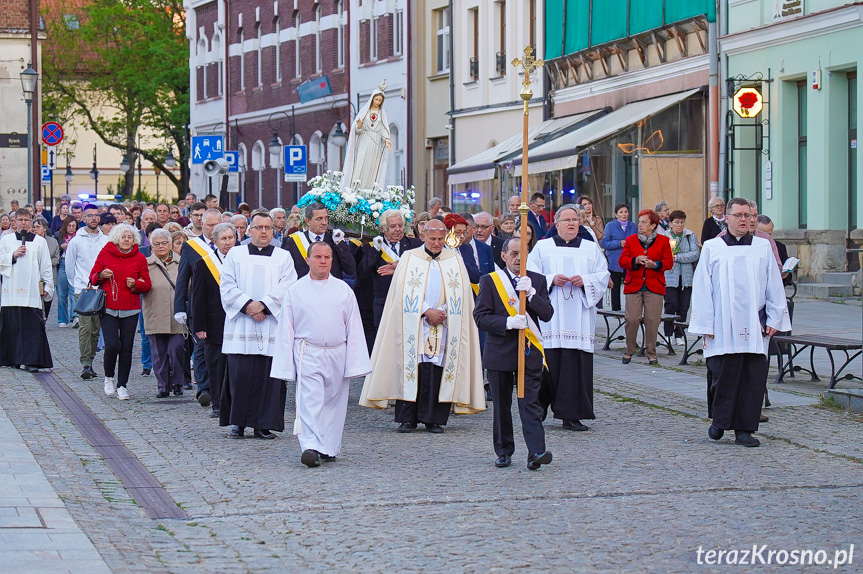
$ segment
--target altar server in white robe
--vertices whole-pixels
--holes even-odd
[[[693,281],[692,309],[689,332],[704,335],[704,354],[709,374],[708,403],[712,424],[707,432],[711,439],[719,440],[726,430],[734,430],[737,444],[748,447],[759,447],[759,441],[750,434],[757,431],[768,373],[768,339],[778,331],[791,331],[791,323],[781,276],[769,241],[749,234],[748,221],[751,214],[749,203],[743,198],[733,198],[727,204],[728,235],[705,241]]]
[[[578,431],[589,430],[581,421],[595,418],[593,407],[593,355],[597,303],[602,300],[608,284],[609,276],[606,259],[596,243],[583,240],[578,236],[582,213],[575,205],[566,204],[555,213],[555,224],[559,235],[538,242],[528,257],[527,270],[545,275],[554,313],[550,322],[540,322],[548,368],[547,389],[540,396],[544,407],[551,406],[555,418],[563,420],[563,429]]]
[[[21,208],[14,214],[18,231],[4,235],[0,241],[0,279],[2,283],[2,295],[0,304],[0,366],[20,367],[24,365],[29,372],[35,372],[40,368],[51,368],[53,364],[44,324],[43,302],[52,299],[54,291],[53,274],[49,249],[45,239],[30,232],[31,216],[29,208]]]
[[[255,213],[250,223],[251,243],[232,248],[227,254],[221,271],[220,292],[226,315],[222,347],[223,354],[227,355],[228,385],[222,392],[220,412],[220,426],[234,425],[229,434],[230,438],[244,438],[244,427],[253,427],[255,438],[270,439],[275,438],[271,431],[283,431],[286,390],[284,380],[271,377],[272,359],[277,348],[276,337],[285,292],[298,278],[290,255],[285,251],[270,244],[273,233],[273,219],[266,213]]]
[[[351,379],[363,377],[371,372],[363,325],[355,295],[348,285],[330,274],[333,258],[333,249],[323,241],[310,245],[306,261],[311,271],[288,289],[283,301],[277,334],[277,348],[271,373],[272,378],[296,381],[296,412],[293,434],[298,435],[301,451],[301,462],[309,467],[317,467],[324,461],[332,461],[340,453]]]

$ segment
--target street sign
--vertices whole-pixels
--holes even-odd
[[[228,173],[239,173],[239,155],[238,151],[224,151],[224,157],[227,161],[229,166]]]
[[[56,122],[51,121],[43,124],[41,134],[42,141],[45,145],[52,146],[58,145],[63,140],[63,128]]]
[[[52,170],[47,167],[43,166],[41,169],[41,181],[45,183],[50,183],[52,179]]]
[[[287,182],[307,182],[307,148],[303,145],[290,145],[284,147],[284,159],[285,173],[284,180]]]
[[[230,172],[227,174],[228,178],[227,189],[225,190],[229,193],[239,193],[239,178],[240,176],[238,172]]]
[[[56,146],[49,146],[46,151],[47,151],[47,157],[45,165],[52,170],[57,169],[57,155]]]
[[[27,148],[27,134],[18,134],[14,132],[12,133],[0,133],[0,148]]]
[[[224,158],[224,135],[207,135],[205,136],[192,136],[192,165],[199,165],[209,160]]]

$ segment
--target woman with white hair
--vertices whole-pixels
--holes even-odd
[[[104,363],[105,374],[104,391],[107,396],[116,395],[121,400],[129,400],[127,385],[132,362],[132,349],[141,306],[141,295],[152,289],[146,258],[139,252],[140,234],[130,224],[119,224],[114,227],[107,243],[100,252],[90,274],[90,281],[93,286],[102,288],[106,293],[105,315],[101,317],[101,330],[105,340]],[[118,377],[115,382],[115,369]]]
[[[702,246],[707,241],[714,238],[727,228],[727,223],[725,217],[725,203],[720,197],[712,197],[708,203],[708,209],[711,215],[706,219],[703,225],[701,235],[701,242]]]
[[[184,373],[183,364],[189,362],[186,353],[184,335],[186,331],[174,318],[172,313],[180,256],[172,252],[172,234],[167,229],[156,229],[148,236],[152,249],[152,254],[147,260],[152,287],[143,297],[143,318],[146,332],[150,338],[152,347],[153,371],[156,377],[158,389],[157,398],[167,398],[171,390],[176,396],[183,395]]]

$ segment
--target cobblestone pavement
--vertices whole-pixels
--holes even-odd
[[[525,468],[526,453],[519,438],[512,468],[495,469],[491,437],[491,413],[453,418],[443,435],[395,434],[392,413],[358,408],[359,386],[352,389],[342,456],[316,470],[300,465],[297,439],[284,432],[276,441],[230,440],[191,396],[157,400],[155,378],[141,378],[137,354],[130,383],[131,401],[121,402],[102,393],[100,380],[80,381],[76,330],[56,328],[53,317],[48,324],[57,374],[144,465],[188,514],[189,520],[149,520],[112,471],[33,376],[21,371],[0,369],[0,403],[68,511],[113,572],[236,572],[355,571],[504,571],[532,567],[554,572],[711,572],[715,567],[698,564],[698,550],[733,550],[766,544],[773,550],[824,550],[829,555],[855,544],[854,563],[845,571],[858,571],[863,560],[863,418],[814,405],[812,400],[768,410],[771,420],[761,428],[762,448],[746,449],[733,445],[733,436],[715,443],[707,438],[704,399],[691,389],[703,388],[703,369],[634,365],[632,371],[610,369],[615,353],[597,355],[596,419],[587,433],[564,432],[557,421],[546,421],[548,447],[555,462],[534,473]],[[652,379],[673,376],[687,387],[659,386]],[[5,553],[0,549],[0,571],[8,571]],[[289,389],[288,429],[294,417]],[[776,566],[759,566],[758,571],[790,570]],[[101,375],[101,353],[94,364]]]

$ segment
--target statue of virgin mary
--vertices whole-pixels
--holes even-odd
[[[358,183],[359,189],[370,189],[376,184],[382,188],[386,188],[386,180],[389,151],[392,147],[388,120],[383,107],[385,96],[386,83],[383,82],[373,91],[365,105],[360,109],[350,130],[343,169],[342,188],[349,188]]]

